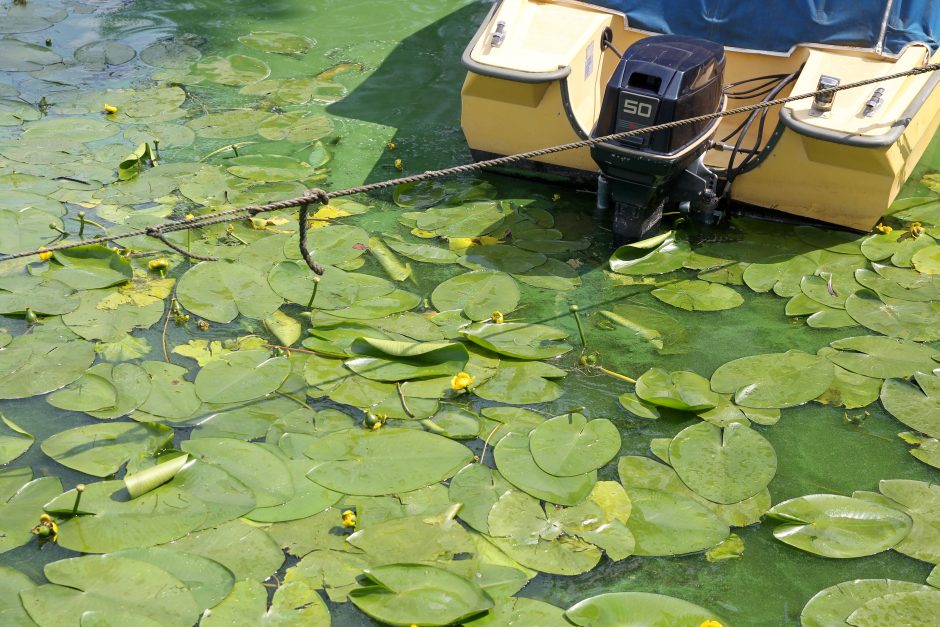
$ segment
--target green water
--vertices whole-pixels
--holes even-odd
[[[394,159],[401,158],[408,173],[469,161],[469,153],[459,127],[459,89],[465,73],[458,59],[489,5],[481,2],[445,0],[274,0],[266,2],[243,0],[137,0],[104,15],[74,16],[37,36],[50,36],[62,48],[99,37],[123,41],[139,50],[165,35],[194,34],[205,54],[243,53],[236,37],[254,30],[281,30],[306,34],[318,43],[302,60],[266,54],[274,78],[309,76],[341,62],[362,63],[364,72],[345,74],[336,79],[351,90],[344,100],[321,108],[334,118],[337,139],[327,190],[394,177]],[[576,577],[538,576],[519,593],[563,607],[600,592],[633,590],[665,593],[715,609],[737,625],[794,625],[805,602],[822,588],[854,578],[890,578],[923,583],[931,566],[890,551],[866,559],[832,560],[811,555],[775,541],[767,524],[736,530],[747,546],[742,559],[710,563],[701,555],[671,558],[636,557],[614,563],[606,559],[591,572]],[[799,349],[812,353],[835,339],[859,334],[859,327],[829,331],[815,330],[783,316],[784,300],[743,290],[746,305],[720,314],[670,311],[688,330],[675,355],[659,355],[640,340],[625,342],[623,335],[598,327],[595,311],[621,300],[653,306],[657,302],[641,287],[614,286],[601,270],[609,249],[602,233],[581,258],[584,287],[560,294],[523,287],[526,321],[549,321],[578,337],[568,306],[574,301],[584,310],[589,343],[609,369],[635,376],[653,365],[673,370],[690,369],[708,377],[718,366],[740,356]],[[772,442],[780,461],[770,489],[774,503],[803,494],[876,489],[880,478],[937,481],[937,472],[912,458],[896,433],[904,429],[876,403],[866,408],[870,415],[860,427],[846,422],[844,410],[813,404],[785,410],[777,426],[756,428]],[[655,422],[632,419],[617,405],[617,396],[630,388],[617,380],[578,371],[576,355],[568,355],[560,365],[570,369],[563,398],[540,409],[551,412],[583,405],[591,417],[612,417],[623,430],[623,454],[647,454],[650,438],[670,437],[695,420],[667,417]],[[555,219],[569,240],[595,231],[590,219],[593,194],[487,175],[503,198],[548,198],[559,192]],[[40,440],[66,428],[92,422],[82,415],[56,410],[40,398],[3,402],[3,409]],[[0,562],[13,565],[41,581],[42,564],[72,555],[64,549],[49,546],[40,554],[31,545],[3,554]],[[399,213],[387,194],[377,194],[372,201],[380,210],[347,220],[373,232],[394,231]],[[59,475],[67,488],[87,478],[60,467],[36,448],[15,463],[34,467],[35,476]],[[236,90],[197,87],[192,90],[210,106],[240,105],[251,100],[233,95]],[[330,606],[336,626],[372,624],[348,604]],[[199,140],[191,149],[165,152],[165,161],[195,159],[223,143]],[[436,267],[419,273],[414,291],[425,294],[454,270]],[[125,69],[110,77],[96,76],[90,86],[131,86],[142,77]],[[208,335],[170,325],[171,345]],[[18,86],[26,98],[43,95],[26,79]],[[236,326],[215,326],[210,335],[229,338]],[[920,169],[940,161],[931,150]],[[153,329],[145,335],[159,346],[159,331]],[[602,472],[602,479],[616,478],[612,465]],[[385,146],[390,139],[398,146],[392,153]],[[380,275],[377,264],[366,269]],[[20,323],[3,321],[12,330]],[[910,184],[907,195],[920,191]]]

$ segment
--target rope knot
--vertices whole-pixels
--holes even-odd
[[[303,194],[303,198],[315,201],[324,205],[328,204],[330,199],[328,193],[324,190],[320,188],[315,188],[311,189],[307,189]]]

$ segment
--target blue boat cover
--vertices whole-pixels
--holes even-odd
[[[627,14],[630,27],[650,32],[700,37],[731,47],[776,52],[787,52],[795,45],[803,43],[818,43],[879,50],[879,43],[885,53],[896,54],[908,43],[917,41],[928,43],[934,51],[940,37],[940,2],[933,0],[585,0],[590,4],[601,6]],[[887,15],[887,25],[882,28]]]

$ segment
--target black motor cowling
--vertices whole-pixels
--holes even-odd
[[[607,85],[594,135],[601,136],[716,112],[722,107],[722,84],[725,61],[724,48],[720,45],[706,40],[667,35],[644,38],[627,49]],[[696,179],[704,182],[699,158],[707,148],[708,140],[717,128],[717,121],[704,121],[606,143],[591,147],[592,156],[602,171],[597,201],[602,207],[612,198],[614,205],[614,232],[618,240],[639,239],[657,226],[666,201],[694,201],[697,194],[704,194],[707,189],[697,189]],[[678,190],[671,189],[688,169],[693,176]]]

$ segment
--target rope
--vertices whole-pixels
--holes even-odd
[[[469,173],[570,150],[609,142],[759,110],[817,96],[856,88],[905,77],[940,71],[940,64],[927,64],[906,71],[777,99],[755,103],[731,109],[578,141],[477,162],[459,165],[440,170],[432,170],[421,173],[328,192],[321,189],[309,189],[300,197],[253,206],[228,209],[193,218],[112,235],[102,236],[78,242],[64,243],[29,251],[0,255],[0,262],[93,244],[101,244],[144,235],[159,239],[182,254],[197,259],[210,259],[195,255],[170,243],[161,236],[167,233],[234,221],[266,212],[299,207],[299,244],[302,256],[310,268],[319,275],[324,269],[314,261],[307,247],[307,223],[308,207],[311,202],[328,203],[331,199],[385,189],[408,183],[419,182],[452,175]]]

